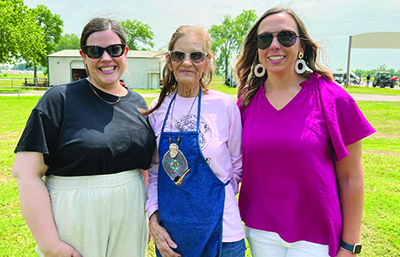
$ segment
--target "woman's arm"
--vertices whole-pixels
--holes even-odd
[[[233,173],[230,182],[234,190],[234,194],[238,194],[239,188],[239,183],[241,183],[243,175],[242,162],[242,124],[241,119],[240,112],[238,108],[234,102],[233,105],[227,108],[232,108],[230,120],[232,121],[229,127],[228,141],[227,144],[230,155],[232,165]]]
[[[17,152],[13,166],[13,176],[17,181],[20,200],[21,212],[35,240],[44,256],[56,256],[81,257],[81,255],[70,246],[60,241],[53,217],[49,195],[46,187],[42,178],[48,169],[43,160],[43,154],[36,152]]]
[[[362,140],[357,142],[346,147],[349,152],[348,156],[339,161],[335,162],[336,175],[338,181],[340,202],[341,204],[343,226],[342,240],[350,244],[360,243],[360,234],[362,218],[364,197],[364,190],[363,173],[361,157],[362,155]],[[340,248],[337,256],[353,256],[353,254]]]

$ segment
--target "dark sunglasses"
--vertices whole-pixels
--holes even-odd
[[[190,60],[194,63],[199,63],[203,62],[208,53],[199,51],[194,51],[190,53],[189,52]],[[169,51],[168,53],[170,57],[173,62],[181,62],[185,60],[187,54],[185,52],[181,51]]]
[[[122,44],[113,44],[115,45],[111,45],[104,48],[99,46],[93,45],[87,45],[82,47],[82,49],[83,53],[87,55],[90,58],[97,59],[101,57],[105,51],[112,57],[119,57],[123,55],[124,54],[126,45]]]
[[[257,35],[256,39],[257,45],[258,48],[263,50],[269,47],[273,41],[273,37],[276,37],[277,37],[278,41],[281,45],[285,47],[289,47],[293,46],[296,42],[296,41],[299,36],[293,31],[281,31],[279,32],[278,32],[276,36],[275,36],[271,33],[268,32]]]

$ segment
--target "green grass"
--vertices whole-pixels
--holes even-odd
[[[13,93],[18,92],[18,89],[4,88],[5,87],[22,87],[25,78],[33,78],[33,74],[9,74],[7,78],[2,78],[0,75],[0,93]],[[358,86],[350,86],[344,89],[351,94],[365,94],[388,95],[400,95],[400,90],[395,90],[388,88],[378,88]],[[224,76],[214,76],[212,81],[208,87],[208,88],[220,91],[225,93],[229,95],[237,95],[237,88],[229,87],[224,85]],[[149,89],[135,89],[134,91],[141,94],[145,93],[148,94],[150,93],[159,94],[161,90],[159,89],[147,90]],[[19,90],[22,92],[32,91],[32,89],[27,89],[23,88]],[[45,78],[46,76],[42,74],[38,74],[38,78]],[[14,79],[11,83],[11,78]],[[398,85],[395,86],[398,87]]]
[[[20,213],[17,186],[15,181],[11,175],[11,168],[15,155],[13,152],[17,141],[21,134],[31,110],[39,99],[38,97],[26,97],[19,99],[16,97],[0,97],[0,207],[0,216],[2,217],[0,220],[0,256],[35,256],[35,244],[29,231]]]
[[[30,82],[31,82],[35,75],[31,74],[7,74],[5,78],[4,75],[6,74],[0,74],[0,93],[16,93],[18,92],[18,88],[20,87],[24,87],[25,78],[30,79],[29,83]],[[34,90],[46,90],[44,89],[37,89],[21,88],[19,92],[28,92]],[[38,77],[39,79],[44,78],[48,78],[42,73],[38,73]]]
[[[363,162],[365,182],[365,200],[362,230],[362,240],[364,247],[362,256],[400,256],[400,151],[400,103],[366,102],[357,102],[364,114],[371,123],[377,132],[363,141]]]
[[[365,178],[365,202],[362,230],[363,253],[359,256],[376,256],[380,257],[393,256],[400,256],[400,126],[400,103],[386,102],[373,102],[359,101],[358,105],[377,132],[363,141],[363,162]],[[0,96],[0,217],[0,256],[35,256],[35,243],[20,213],[16,182],[11,175],[11,169],[14,157],[13,151],[24,127],[31,110],[38,100],[39,96],[24,96],[20,98],[11,96],[5,97]],[[155,257],[153,240],[148,247],[148,257]],[[216,88],[223,87],[217,80],[209,88]],[[234,88],[225,88],[229,94],[236,94]],[[155,97],[145,99],[149,103]],[[386,89],[392,93],[398,90]],[[248,249],[245,256],[251,256]],[[147,90],[140,93],[150,93]],[[373,90],[382,90],[377,87]]]
[[[386,95],[400,95],[400,90],[397,90],[389,88],[382,88],[376,87],[374,88],[370,86],[371,87],[355,86],[350,86],[347,88],[345,88],[346,91],[351,94],[367,94]],[[398,87],[398,85],[395,86]]]
[[[2,73],[4,74],[0,74],[0,78],[12,78],[19,79],[30,78],[34,78],[34,74],[9,74],[8,72],[6,76],[6,73]],[[47,75],[45,75],[42,73],[37,73],[38,78],[47,78]]]

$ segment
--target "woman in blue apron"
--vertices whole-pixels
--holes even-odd
[[[210,37],[201,27],[182,26],[172,35],[163,73],[163,88],[159,98],[154,100],[148,112],[150,123],[157,137],[158,152],[154,154],[152,166],[149,170],[148,200],[146,206],[150,216],[150,230],[157,247],[157,256],[211,257],[220,256],[245,256],[244,234],[235,195],[242,176],[241,151],[241,124],[239,111],[232,97],[216,91],[205,89],[212,79],[212,55]]]

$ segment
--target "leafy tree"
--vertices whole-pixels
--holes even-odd
[[[360,69],[352,70],[352,72],[353,72],[360,77],[366,78],[369,74],[372,77],[374,77],[377,72],[380,71],[387,71],[392,73],[392,75],[400,75],[400,70],[397,70],[397,71],[393,68],[388,69],[388,65],[384,64],[383,65],[379,65],[377,69],[365,70]]]
[[[67,49],[80,49],[80,41],[79,37],[75,34],[74,33],[70,34],[66,34],[68,33],[65,34],[61,36],[59,41],[58,44],[56,44],[54,48],[54,52],[56,52]]]
[[[0,64],[0,69],[3,70],[10,68],[9,67],[9,65],[5,64]]]
[[[248,31],[251,27],[257,18],[255,10],[245,10],[234,19],[232,19],[229,14],[225,16],[223,21],[221,25],[213,25],[209,31],[210,34],[213,41],[212,49],[217,56],[217,62],[218,72],[225,72],[225,79],[228,75],[228,71],[229,63],[232,58],[235,58]]]
[[[383,65],[379,65],[377,70],[380,71],[386,71],[388,67],[388,65],[384,64]]]
[[[127,20],[119,22],[127,39],[127,44],[130,50],[149,50],[154,47],[153,39],[155,34],[151,31],[151,27],[147,24],[136,20],[131,20],[127,19]]]
[[[368,74],[372,77],[376,75],[375,74],[379,71],[377,69],[374,69],[370,70],[368,73],[367,71],[367,76]]]
[[[37,5],[37,8],[33,10],[36,12],[36,21],[42,29],[44,34],[45,54],[41,54],[37,60],[31,60],[24,58],[28,65],[29,66],[34,65],[34,76],[35,82],[37,79],[37,63],[41,64],[42,66],[47,67],[48,64],[47,59],[47,55],[53,53],[55,45],[59,42],[63,29],[63,22],[60,18],[60,15],[56,14],[52,14],[50,10],[46,6],[42,5]]]
[[[364,70],[358,69],[354,70],[351,71],[354,72],[357,76],[362,77],[364,74]]]
[[[37,10],[37,16],[36,21],[41,27],[44,33],[44,36],[46,48],[46,54],[50,54],[54,52],[55,46],[60,40],[63,29],[64,22],[61,20],[60,15],[56,14],[52,14],[50,10],[46,6],[42,5],[37,5],[36,12]],[[42,55],[39,61],[42,66],[47,67],[47,57],[46,55]]]
[[[14,65],[15,66],[11,69],[14,70],[25,70],[26,68],[26,63],[24,62],[22,63],[21,63]]]
[[[44,34],[41,28],[36,22],[36,13],[33,9],[29,9],[22,0],[0,0],[0,63],[15,63],[18,59],[23,57],[26,60],[31,60],[36,63],[40,58],[40,56],[45,54]]]

